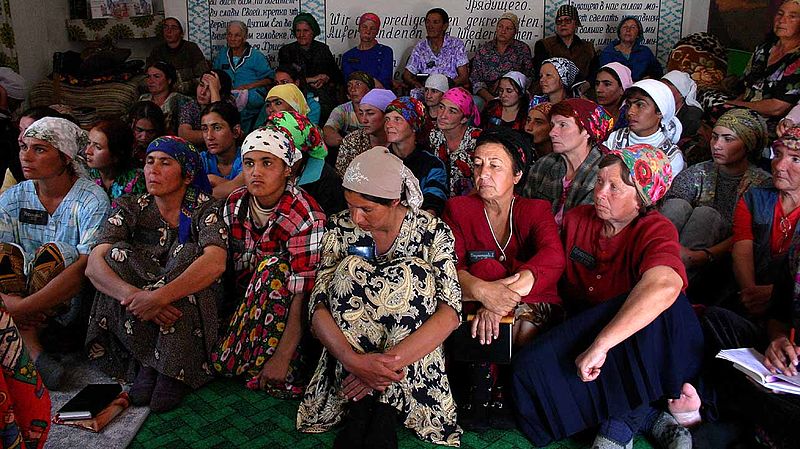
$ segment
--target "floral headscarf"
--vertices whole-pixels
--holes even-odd
[[[85,177],[85,171],[77,159],[80,152],[88,145],[89,141],[88,134],[79,127],[70,121],[62,118],[50,117],[45,117],[36,121],[27,128],[22,138],[34,138],[45,141],[70,158],[70,162],[76,173]]]
[[[768,139],[768,132],[765,120],[756,112],[750,109],[744,108],[735,108],[727,111],[718,119],[715,125],[727,128],[734,132],[738,138],[742,140],[748,154],[755,152],[760,152],[767,145]]]
[[[574,84],[579,71],[576,65],[568,59],[559,57],[555,57],[544,60],[541,64],[549,63],[553,65],[557,71],[560,77],[562,85],[569,88]]]
[[[413,132],[417,134],[424,128],[426,116],[424,104],[418,100],[407,96],[400,97],[391,102],[386,108],[386,114],[393,111],[402,115],[412,128]]]
[[[200,154],[194,145],[182,138],[173,136],[163,136],[155,139],[147,146],[146,155],[156,151],[165,153],[180,163],[184,176],[192,178],[192,183],[187,189],[181,206],[178,236],[180,244],[188,242],[191,231],[191,216],[197,206],[209,200],[208,195],[212,192],[212,187],[208,179]]]
[[[773,142],[773,147],[780,146],[788,149],[795,150],[800,150],[800,127],[793,127],[787,130],[786,130],[784,134]]]
[[[614,123],[613,117],[601,106],[592,101],[580,98],[569,98],[561,101],[573,109],[580,122],[582,127],[586,130],[593,141],[598,144],[602,144],[607,138],[613,129]]]
[[[545,118],[549,120],[550,116],[550,112],[554,103],[548,102],[543,102],[545,103],[531,104],[529,107],[529,112],[534,109],[543,114]]]
[[[456,87],[451,89],[450,89],[442,96],[442,100],[448,100],[454,103],[468,119],[472,126],[480,126],[480,114],[474,102],[472,95],[470,94],[464,89],[460,87]]]
[[[328,151],[323,140],[322,134],[316,126],[312,124],[306,116],[293,112],[284,111],[271,115],[266,122],[266,126],[283,132],[294,146],[304,155],[309,156],[305,167],[298,181],[298,185],[302,185],[317,181],[320,177]]]
[[[672,171],[669,158],[665,155],[663,151],[647,144],[636,144],[620,150],[611,150],[610,154],[618,156],[629,170],[638,194],[646,207],[655,203],[664,196],[669,189],[672,177]]]

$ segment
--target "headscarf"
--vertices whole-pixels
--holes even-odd
[[[504,12],[506,13],[502,14],[498,20],[498,22],[501,20],[509,20],[513,25],[516,32],[519,28],[519,20],[518,16],[513,13],[509,12]]]
[[[697,89],[697,85],[688,73],[678,70],[674,70],[665,74],[662,78],[670,82],[680,93],[686,104],[702,109],[701,104],[696,100]]]
[[[553,58],[549,58],[543,61],[542,64],[549,63],[553,65],[557,71],[560,77],[562,85],[569,88],[574,84],[579,71],[576,65],[568,59],[559,57],[555,57]]]
[[[581,125],[587,132],[593,141],[599,145],[606,140],[613,129],[614,123],[613,117],[601,106],[592,101],[580,98],[565,99],[561,102],[570,106],[579,120]]]
[[[379,31],[381,23],[380,19],[376,14],[369,12],[366,13],[362,14],[359,20],[359,24],[366,20],[369,21],[373,21],[376,25]]]
[[[715,125],[727,128],[734,132],[738,138],[742,140],[746,148],[747,153],[760,152],[768,144],[768,132],[766,122],[758,113],[750,109],[744,108],[735,108],[727,111],[718,119]]]
[[[577,9],[574,5],[569,4],[565,4],[560,7],[557,11],[556,16],[556,20],[562,16],[566,16],[572,18],[575,22],[577,28],[582,27],[579,17]]]
[[[663,132],[672,143],[677,143],[680,139],[682,131],[682,126],[679,120],[675,115],[676,111],[675,101],[671,90],[663,83],[657,80],[649,79],[645,79],[634,83],[632,87],[637,87],[645,91],[655,103],[662,115],[661,126]]]
[[[375,80],[371,75],[366,72],[362,71],[355,71],[350,74],[348,78],[348,82],[354,80],[360,81],[364,83],[371,89],[375,88]]]
[[[394,99],[386,108],[385,112],[388,113],[393,111],[402,115],[412,128],[413,132],[417,134],[424,128],[426,116],[424,104],[418,100],[407,96]]]
[[[519,167],[523,174],[527,172],[528,165],[531,160],[530,155],[534,154],[530,139],[526,138],[520,133],[508,127],[493,127],[482,131],[480,135],[476,140],[475,147],[478,147],[487,141],[492,142],[500,142],[511,155],[517,167]]]
[[[450,89],[442,96],[442,100],[448,100],[456,104],[463,114],[468,118],[471,126],[480,126],[480,113],[474,102],[472,95],[467,92],[464,88],[458,87]]]
[[[793,150],[800,150],[800,127],[792,127],[785,131],[784,134],[775,140],[772,145],[774,147],[778,146]]]
[[[303,115],[307,115],[309,113],[310,109],[304,95],[296,85],[292,83],[286,83],[288,84],[277,85],[271,88],[266,97],[267,99],[271,97],[278,97],[286,102],[297,112]]]
[[[23,136],[42,140],[50,144],[59,151],[63,153],[70,158],[70,164],[75,172],[80,176],[85,176],[85,171],[84,166],[78,162],[79,152],[83,150],[89,143],[88,134],[79,127],[70,121],[62,118],[50,117],[45,117],[36,121],[27,128]]]
[[[382,111],[385,111],[386,107],[394,100],[398,97],[390,90],[373,88],[360,100],[360,105],[367,105],[372,106]]]
[[[447,76],[439,73],[429,75],[425,83],[424,87],[437,90],[441,92],[446,92],[449,88],[449,82]]]
[[[343,178],[342,186],[351,191],[380,198],[391,199],[400,199],[405,192],[405,203],[415,211],[422,205],[423,196],[417,179],[410,170],[404,165],[402,160],[390,152],[388,148],[381,146],[376,146],[357,156],[350,163]]]
[[[637,17],[633,16],[625,16],[619,23],[617,27],[617,36],[621,41],[621,30],[622,26],[626,21],[631,20],[635,21],[638,29],[637,33],[637,37],[634,45],[640,44],[643,40],[643,27],[640,21]]]
[[[623,90],[626,90],[633,85],[633,82],[630,68],[620,63],[616,62],[611,62],[601,67],[600,70],[607,69],[613,72],[617,77]]]
[[[655,203],[665,195],[670,186],[672,175],[672,171],[669,158],[665,155],[663,151],[647,144],[637,144],[618,150],[611,150],[610,153],[620,157],[625,165],[629,170],[638,195],[646,207]]]
[[[180,208],[178,236],[179,243],[183,244],[188,241],[191,233],[191,217],[195,209],[205,201],[201,200],[201,196],[210,195],[212,191],[212,187],[208,179],[200,154],[194,145],[182,138],[173,136],[163,136],[155,139],[147,147],[146,154],[158,151],[166,153],[180,164],[184,177],[191,177],[192,183],[187,189]]]
[[[524,93],[527,87],[527,77],[523,73],[516,71],[509,71],[500,78],[506,78],[513,81],[517,86],[518,93],[521,95]]]
[[[263,127],[255,130],[246,136],[242,145],[241,153],[242,157],[252,151],[260,151],[267,152],[276,156],[285,162],[288,167],[292,167],[302,156],[300,152],[282,131],[271,127]]]
[[[533,108],[541,113],[549,120],[550,116],[550,112],[552,108],[553,104],[554,103],[547,102],[543,102],[545,103],[540,103],[533,105],[529,107],[529,113]]]
[[[307,155],[306,165],[297,182],[298,185],[305,185],[316,181],[320,179],[325,159],[328,153],[321,133],[317,127],[311,123],[307,117],[296,113],[283,111],[274,114],[267,119],[266,126],[275,129],[284,133],[294,147],[303,155]]]
[[[294,31],[298,23],[303,22],[307,23],[311,27],[314,37],[320,35],[321,31],[320,27],[318,23],[314,17],[309,13],[305,12],[301,12],[293,19],[292,28],[292,34],[294,37]]]

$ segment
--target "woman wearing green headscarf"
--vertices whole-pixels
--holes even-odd
[[[320,27],[315,18],[306,11],[297,15],[293,20],[292,33],[295,37],[296,41],[283,46],[279,51],[279,65],[296,65],[300,67],[311,92],[319,97],[319,101],[322,109],[320,123],[325,123],[330,112],[339,104],[344,102],[339,91],[343,83],[343,76],[327,44],[314,40],[321,32]]]

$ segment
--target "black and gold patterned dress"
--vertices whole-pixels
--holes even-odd
[[[375,247],[371,235],[357,227],[350,219],[349,210],[332,217],[322,241],[322,259],[315,286],[310,298],[309,309],[312,316],[317,304],[324,304],[355,351],[359,353],[385,352],[408,337],[433,315],[441,303],[461,312],[461,291],[457,276],[453,234],[444,222],[423,211],[415,212],[409,209],[401,226],[399,234],[390,250],[373,261],[347,253],[350,246]],[[405,426],[413,431],[422,439],[442,445],[459,446],[462,430],[456,425],[456,407],[445,370],[443,351],[441,345],[432,352],[406,367],[405,377],[377,395],[378,400],[397,409]],[[342,381],[347,375],[342,365],[324,348],[321,358],[298,411],[297,428],[304,432],[316,433],[327,431],[341,420],[347,400],[340,395]]]

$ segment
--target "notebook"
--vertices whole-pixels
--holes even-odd
[[[758,384],[774,392],[779,392],[793,394],[800,394],[800,375],[790,376],[782,373],[772,374],[763,364],[764,356],[753,348],[740,348],[736,349],[721,350],[715,357],[733,362],[733,367],[745,374]]]
[[[72,420],[80,420],[91,419],[95,417],[118,397],[122,391],[122,386],[118,384],[90,384],[85,387],[64,405],[57,413],[58,418],[65,421]]]

